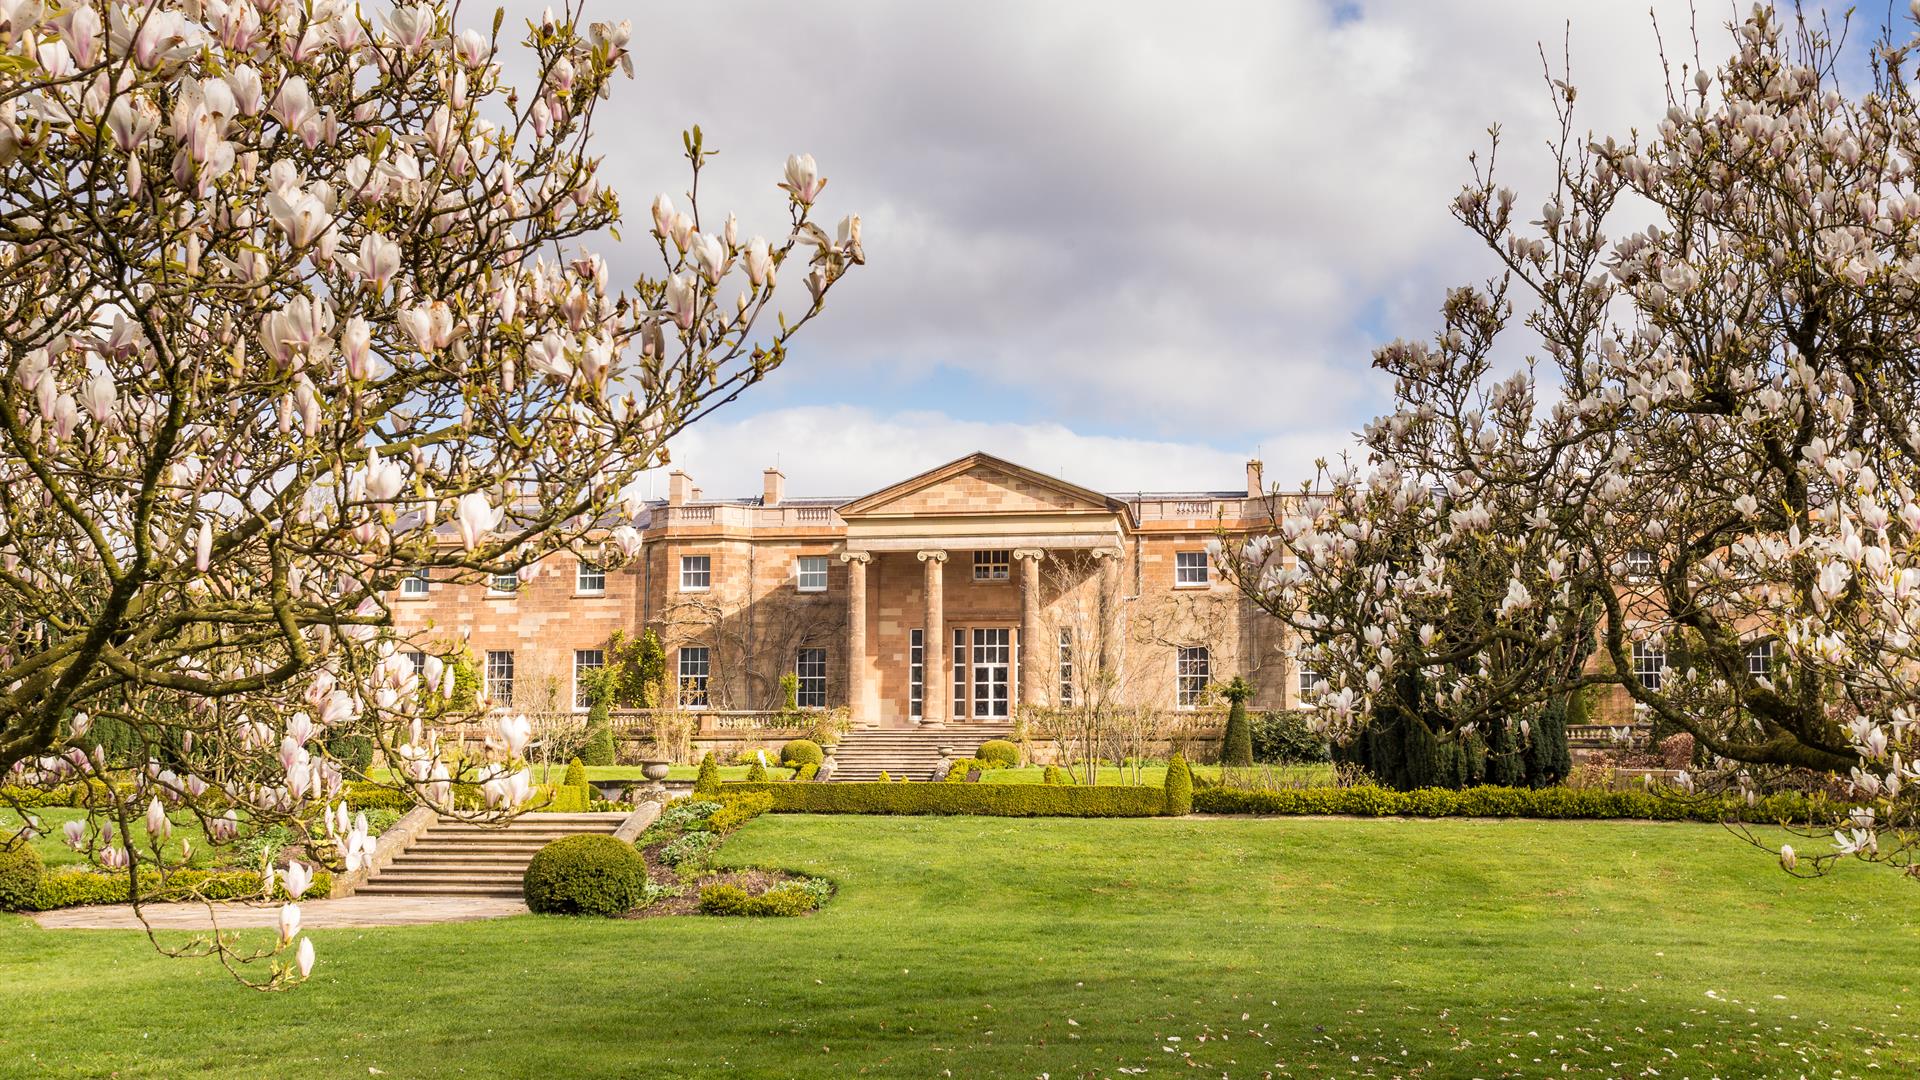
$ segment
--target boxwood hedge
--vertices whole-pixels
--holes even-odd
[[[228,900],[258,898],[263,887],[259,873],[249,870],[181,870],[172,871],[163,882],[158,872],[143,871],[139,877],[143,901],[180,901],[196,899]],[[48,870],[41,876],[33,910],[48,910],[81,905],[129,903],[128,881],[123,872],[110,874],[81,869]],[[324,870],[315,872],[312,883],[301,899],[315,899],[327,897],[332,889],[332,876]],[[283,888],[276,886],[276,899],[287,899]]]
[[[720,786],[723,793],[756,791],[770,794],[774,813],[818,813],[966,815],[1028,817],[1155,817],[1165,813],[1166,797],[1163,788],[1128,786],[1052,786],[1033,784],[986,784],[837,782],[821,784],[767,783],[728,783]]]
[[[1750,807],[1730,800],[1640,791],[1619,791],[1559,787],[1538,789],[1486,786],[1458,789],[1428,788],[1405,792],[1369,786],[1314,788],[1261,791],[1209,788],[1193,792],[1193,811],[1219,814],[1450,817],[1506,817],[1556,819],[1632,819],[1715,822],[1735,817],[1752,822],[1782,823],[1832,819],[1841,815],[1833,802],[1797,795],[1774,795]]]

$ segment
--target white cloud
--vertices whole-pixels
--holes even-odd
[[[804,403],[845,402],[880,420],[932,412],[1054,422],[985,426],[1016,446],[1095,448],[1071,432],[1117,434],[1126,445],[1204,448],[1237,460],[1246,446],[1331,437],[1327,452],[1383,406],[1391,386],[1369,366],[1372,348],[1393,337],[1430,334],[1446,288],[1491,277],[1497,265],[1447,212],[1493,122],[1504,125],[1501,172],[1530,214],[1545,199],[1556,126],[1538,52],[1542,43],[1557,69],[1568,27],[1580,133],[1649,130],[1665,111],[1664,79],[1647,10],[1611,0],[1381,0],[1337,7],[1307,0],[1192,0],[1177,11],[1146,0],[992,0],[940,5],[831,0],[649,6],[636,13],[613,0],[588,0],[588,18],[635,16],[640,72],[600,113],[602,176],[625,195],[628,242],[608,254],[623,277],[650,265],[644,207],[657,190],[685,191],[677,132],[697,120],[719,155],[702,177],[703,202],[715,216],[736,208],[746,233],[776,234],[785,215],[774,182],[788,152],[813,151],[827,176],[826,213],[862,212],[869,265],[837,290],[824,319],[803,333],[791,363],[735,408],[782,410]],[[851,455],[817,487],[849,491],[903,474]],[[1692,39],[1685,3],[1655,0],[1675,74]],[[1699,22],[1703,54],[1713,63],[1728,51],[1718,13]],[[791,443],[780,448],[795,463],[818,449]],[[514,16],[537,15],[540,3],[515,0]],[[939,430],[967,430],[963,422],[940,416]]]
[[[1267,466],[1267,479],[1290,487],[1308,478],[1316,455],[1337,454],[1346,441],[1339,430],[1313,429],[1272,436],[1241,451],[1223,450],[1198,443],[1080,434],[1061,424],[967,421],[932,412],[879,413],[855,405],[780,409],[743,417],[723,413],[695,426],[672,443],[673,467],[686,470],[709,498],[746,497],[760,492],[762,470],[777,464],[786,475],[788,492],[795,497],[860,496],[978,450],[1081,485],[1115,493],[1139,490],[1234,490],[1244,485],[1244,461],[1257,451]],[[663,496],[667,487],[663,474],[642,482],[638,491]]]

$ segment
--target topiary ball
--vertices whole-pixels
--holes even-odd
[[[1010,768],[1017,766],[1019,761],[1019,750],[1011,741],[995,739],[982,742],[973,756],[984,761],[996,762]]]
[[[0,910],[23,911],[36,909],[45,864],[37,851],[26,840],[16,840],[10,845],[0,845]]]
[[[578,835],[561,838],[543,847],[532,859],[523,878],[524,897],[530,910],[537,913],[592,915],[615,917],[641,906],[647,877],[645,860],[632,845],[608,835]]]
[[[821,747],[814,741],[802,738],[789,741],[782,746],[780,757],[782,764],[797,768],[806,764],[819,765],[824,761],[824,753]]]

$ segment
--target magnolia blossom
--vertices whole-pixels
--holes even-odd
[[[663,261],[616,272],[599,251],[620,226],[621,201],[598,177],[600,104],[633,65],[633,26],[549,14],[516,45],[445,0],[386,5],[375,21],[350,3],[145,0],[135,5],[0,3],[0,47],[14,79],[0,110],[0,186],[30,214],[14,230],[55,229],[59,242],[10,244],[0,269],[0,317],[16,346],[0,395],[22,428],[0,456],[0,480],[12,496],[0,510],[0,607],[13,627],[59,627],[58,634],[14,634],[0,664],[21,692],[0,710],[0,772],[9,788],[101,783],[132,791],[60,833],[107,870],[141,869],[127,881],[145,901],[187,862],[276,828],[309,838],[304,859],[271,882],[302,894],[319,859],[335,872],[366,865],[375,845],[365,818],[338,809],[350,767],[338,748],[373,745],[401,795],[454,812],[455,789],[494,780],[495,817],[514,814],[530,795],[527,719],[507,717],[488,755],[467,755],[452,733],[489,719],[462,689],[470,671],[457,641],[395,631],[393,585],[421,570],[450,583],[534,572],[553,551],[594,551],[609,567],[639,556],[637,535],[606,532],[621,495],[691,422],[765,376],[819,311],[813,296],[770,312],[773,268],[798,250],[826,285],[860,262],[849,243],[815,243],[818,168],[762,161],[759,182],[794,186],[776,233],[807,238],[740,248],[741,222],[724,209],[662,199],[652,212]],[[236,973],[263,959],[273,987],[311,969],[311,948],[292,923],[265,952],[223,935],[194,946]],[[165,843],[182,813],[204,826],[206,841]],[[146,844],[111,826],[127,810],[148,815]],[[716,166],[689,131],[687,173]],[[91,717],[110,715],[117,738],[106,740]]]

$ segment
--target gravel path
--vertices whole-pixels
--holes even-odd
[[[479,897],[421,897],[355,896],[307,901],[301,903],[302,929],[349,928],[416,925],[499,918],[528,913],[524,902],[514,899]],[[226,903],[160,903],[142,906],[147,924],[157,929],[208,930],[216,923],[223,929],[277,926],[279,906]],[[100,905],[69,908],[35,914],[33,918],[45,929],[141,929],[143,924],[131,905]]]

